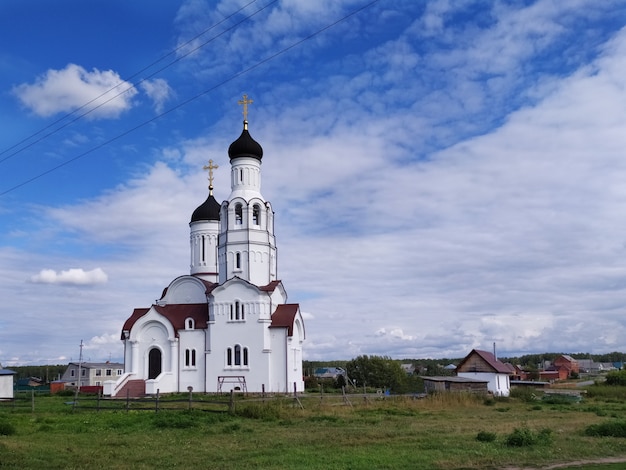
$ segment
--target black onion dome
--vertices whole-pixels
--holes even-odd
[[[251,137],[247,129],[247,122],[244,123],[244,128],[239,138],[231,144],[228,150],[228,154],[231,159],[238,157],[252,157],[261,160],[263,155],[263,150],[260,144]]]
[[[197,222],[195,221],[209,220],[220,221],[220,210],[221,206],[217,201],[211,193],[204,203],[195,209],[192,215],[190,223]]]

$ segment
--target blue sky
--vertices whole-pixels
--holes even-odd
[[[189,272],[188,217],[207,195],[206,161],[216,161],[215,194],[219,201],[230,194],[227,147],[240,134],[242,116],[237,101],[246,93],[254,102],[249,111],[250,133],[264,148],[262,192],[276,212],[279,273],[293,302],[299,302],[307,322],[306,360],[350,359],[360,354],[380,354],[397,358],[462,357],[472,348],[490,349],[495,341],[501,356],[550,351],[599,353],[626,349],[626,189],[626,28],[626,4],[620,1],[486,1],[345,0],[171,1],[4,1],[0,5],[0,220],[0,364],[62,363],[77,358],[81,339],[87,360],[121,359],[120,327],[135,307],[149,307],[173,278]]]

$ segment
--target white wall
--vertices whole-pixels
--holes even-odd
[[[14,375],[0,375],[0,399],[13,398],[14,396],[13,385]]]

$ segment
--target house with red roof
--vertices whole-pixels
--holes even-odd
[[[499,361],[493,353],[486,351],[474,349],[457,365],[457,376],[467,378],[487,381],[487,390],[497,396],[508,396],[510,392],[510,377],[514,372],[514,368]]]
[[[277,271],[277,251],[274,230],[274,213],[271,205],[260,193],[262,148],[249,134],[247,118],[247,104],[251,102],[244,96],[244,120],[242,134],[229,147],[231,193],[220,205],[213,195],[213,170],[218,168],[211,159],[205,168],[209,173],[209,194],[206,200],[192,212],[190,223],[190,274],[175,278],[151,307],[136,308],[125,322],[121,330],[121,339],[124,344],[124,375],[116,381],[104,382],[104,395],[119,396],[193,391],[200,392],[225,392],[229,391],[283,393],[304,390],[302,367],[302,348],[305,337],[304,321],[298,303],[288,303],[286,291]]]

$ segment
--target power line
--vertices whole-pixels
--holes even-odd
[[[213,41],[227,32],[233,29],[278,1],[279,0],[273,0],[266,5],[243,19],[224,31],[181,55],[171,62],[126,88],[108,99],[80,114],[78,116],[37,139],[22,147],[0,160],[1,163],[7,160],[58,132],[100,108],[116,98],[139,85],[160,72],[164,70]],[[233,17],[258,0],[251,0],[251,1],[223,19],[192,38],[137,72],[131,75],[128,80],[125,80],[90,100],[71,112],[66,114],[43,128],[2,151],[0,153],[2,155],[18,147],[56,125],[64,121],[111,92],[115,90],[120,86],[139,75],[193,42],[210,31]]]
[[[329,24],[309,35],[276,52],[248,67],[232,75],[226,79],[195,95],[179,103],[173,107],[111,138],[72,158],[18,184],[0,193],[1,197],[37,180],[86,156],[108,145],[165,116],[179,109],[224,85],[242,76],[282,55],[305,42],[328,30],[377,3],[380,0],[373,0],[356,9],[339,19]]]

